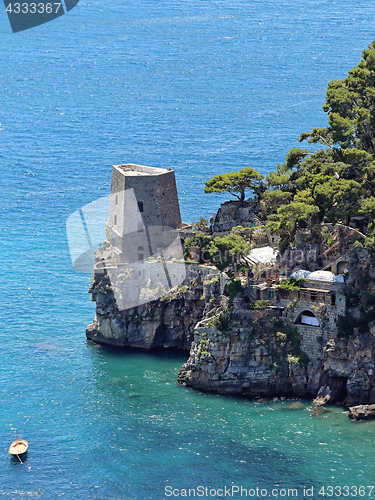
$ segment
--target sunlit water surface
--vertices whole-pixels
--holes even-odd
[[[312,405],[306,400],[300,408],[288,408],[290,401],[255,401],[204,394],[177,386],[177,373],[186,356],[178,354],[126,352],[104,348],[85,342],[85,327],[94,317],[94,307],[87,292],[91,276],[74,273],[69,255],[65,227],[67,217],[81,206],[109,193],[112,163],[132,162],[175,169],[184,221],[212,216],[222,198],[203,194],[203,182],[215,174],[251,165],[265,174],[283,161],[289,148],[298,145],[298,134],[327,122],[321,109],[328,81],[344,77],[374,37],[375,6],[365,0],[323,1],[146,1],[82,0],[77,7],[57,21],[13,36],[4,9],[0,8],[0,103],[1,258],[0,277],[1,296],[0,437],[0,498],[38,498],[165,499],[165,488],[228,487],[299,488],[315,486],[315,499],[322,485],[373,485],[375,423],[353,424],[341,408],[332,408],[326,415],[310,416]],[[12,461],[7,452],[16,427],[31,446],[24,464]]]

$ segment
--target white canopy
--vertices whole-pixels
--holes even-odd
[[[310,271],[306,270],[296,270],[298,271],[294,271],[290,276],[290,277],[299,278],[308,278],[311,273]]]
[[[345,282],[345,278],[343,274],[340,274],[335,276],[335,281],[338,282],[343,283]]]
[[[304,315],[302,313],[301,318],[301,324],[303,324],[313,326],[319,326],[319,323],[317,318],[316,317]]]
[[[329,271],[318,270],[311,273],[308,277],[309,280],[315,280],[320,281],[331,282],[335,281],[335,274]]]
[[[249,261],[253,264],[271,264],[275,261],[278,254],[277,250],[269,246],[264,247],[255,248],[250,251],[250,253],[247,257]]]

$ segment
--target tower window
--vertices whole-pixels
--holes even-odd
[[[140,212],[143,212],[144,210],[144,203],[142,201],[138,201],[138,207]]]
[[[138,262],[144,262],[144,247],[142,246],[138,246],[137,250],[138,252]]]
[[[115,200],[115,204],[118,205],[118,196],[116,193]]]
[[[114,224],[116,227],[117,223],[117,216],[115,213],[114,218]]]

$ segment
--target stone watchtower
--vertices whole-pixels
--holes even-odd
[[[182,227],[175,177],[174,172],[170,168],[166,169],[131,164],[113,165],[112,174],[109,223],[111,230],[112,243],[122,263],[142,262],[152,255],[162,255],[162,250],[168,247],[176,235],[174,231]]]

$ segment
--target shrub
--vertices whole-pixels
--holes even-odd
[[[299,357],[291,355],[288,355],[287,358],[288,363],[291,364],[298,364],[300,360]]]
[[[307,280],[308,279],[302,278],[296,278],[292,277],[287,280],[281,282],[279,286],[275,289],[278,290],[291,290],[291,291],[295,290],[299,290],[302,286]]]
[[[230,300],[234,298],[238,293],[242,292],[241,278],[236,278],[235,280],[229,283],[228,288],[229,298]]]
[[[254,302],[250,302],[248,306],[250,308],[248,309],[257,310],[267,310],[270,305],[270,301],[268,300],[258,300]]]
[[[277,343],[281,345],[285,345],[287,341],[287,334],[279,331],[277,332],[276,333],[276,339]]]
[[[212,318],[207,322],[208,326],[212,326],[223,332],[227,331],[230,325],[231,309],[232,308],[228,307],[227,308]]]
[[[201,231],[205,229],[209,224],[206,218],[202,217],[200,217],[200,218],[197,222],[193,222],[192,225],[193,230],[196,231]]]

